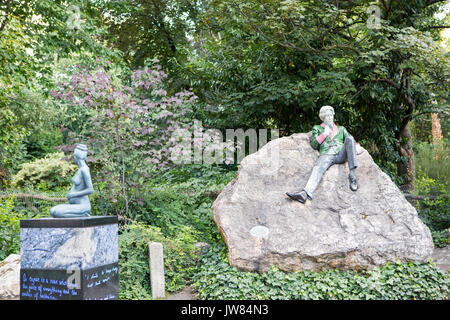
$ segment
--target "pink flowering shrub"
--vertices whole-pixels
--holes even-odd
[[[76,143],[81,142],[87,144],[90,151],[89,159],[94,170],[94,179],[107,183],[110,200],[117,201],[117,196],[123,196],[125,213],[128,214],[129,201],[140,201],[139,189],[154,172],[171,164],[170,158],[177,142],[172,136],[178,129],[189,128],[191,107],[197,98],[191,90],[168,94],[164,85],[167,75],[157,64],[150,68],[143,68],[134,71],[126,85],[112,79],[110,74],[101,66],[94,70],[82,70],[71,76],[70,80],[60,86],[58,92],[51,92],[54,97],[88,109],[91,117],[82,132],[71,134],[73,138],[72,145],[61,147],[67,151],[73,149]]]

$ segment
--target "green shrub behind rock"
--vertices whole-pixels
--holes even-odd
[[[208,242],[216,241],[220,236],[216,225],[213,220],[212,204],[215,198],[226,185],[230,181],[234,178],[236,172],[222,173],[212,171],[210,176],[201,178],[191,177],[183,181],[153,181],[153,186],[146,186],[141,188],[142,195],[141,204],[133,206],[134,215],[133,219],[146,224],[159,227],[166,237],[172,237],[179,233],[179,229],[188,226],[199,232],[199,241]]]
[[[420,219],[430,228],[435,246],[440,247],[444,247],[448,244],[450,240],[447,236],[447,231],[450,227],[450,190],[448,186],[433,179],[429,178],[422,173],[420,177],[416,181],[416,192],[425,199],[417,202],[417,209]]]
[[[415,163],[417,171],[439,183],[448,183],[448,178],[450,174],[450,141],[446,139],[440,139],[433,143],[422,142],[417,145],[417,150],[415,159]]]

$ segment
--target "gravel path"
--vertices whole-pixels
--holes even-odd
[[[186,287],[181,291],[177,293],[172,294],[164,299],[165,300],[199,300],[199,299],[195,294],[192,288],[190,287]]]
[[[432,256],[433,260],[433,261],[437,266],[439,268],[443,270],[448,271],[450,270],[450,246],[447,246],[443,248],[435,248],[435,249]]]

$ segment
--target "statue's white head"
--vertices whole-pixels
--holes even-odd
[[[326,125],[331,126],[333,125],[334,119],[334,115],[335,113],[333,107],[332,107],[328,105],[324,105],[326,106],[322,106],[319,112],[319,117]]]
[[[78,144],[74,151],[74,156],[75,160],[86,160],[87,156],[87,152],[88,150],[86,145],[82,144]]]

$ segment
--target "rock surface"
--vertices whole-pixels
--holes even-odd
[[[4,260],[0,264],[0,300],[14,300],[19,298],[20,292],[20,255],[16,254],[11,254]]]
[[[21,242],[22,268],[29,269],[66,269],[76,266],[82,269],[86,269],[117,262],[118,258],[118,228],[117,224],[102,225],[84,228],[21,228]]]
[[[224,188],[213,204],[214,219],[228,247],[230,264],[245,270],[267,271],[273,265],[284,271],[305,270],[317,271],[330,268],[362,270],[399,260],[403,262],[412,261],[424,262],[431,258],[433,251],[433,244],[430,231],[419,219],[416,211],[393,182],[375,163],[367,151],[357,155],[358,167],[356,171],[358,178],[359,188],[355,193],[349,189],[347,164],[333,165],[325,174],[315,194],[314,199],[303,204],[288,198],[285,193],[302,190],[319,155],[309,144],[311,133],[300,133],[270,141],[258,151],[244,158],[240,165],[237,177]]]

